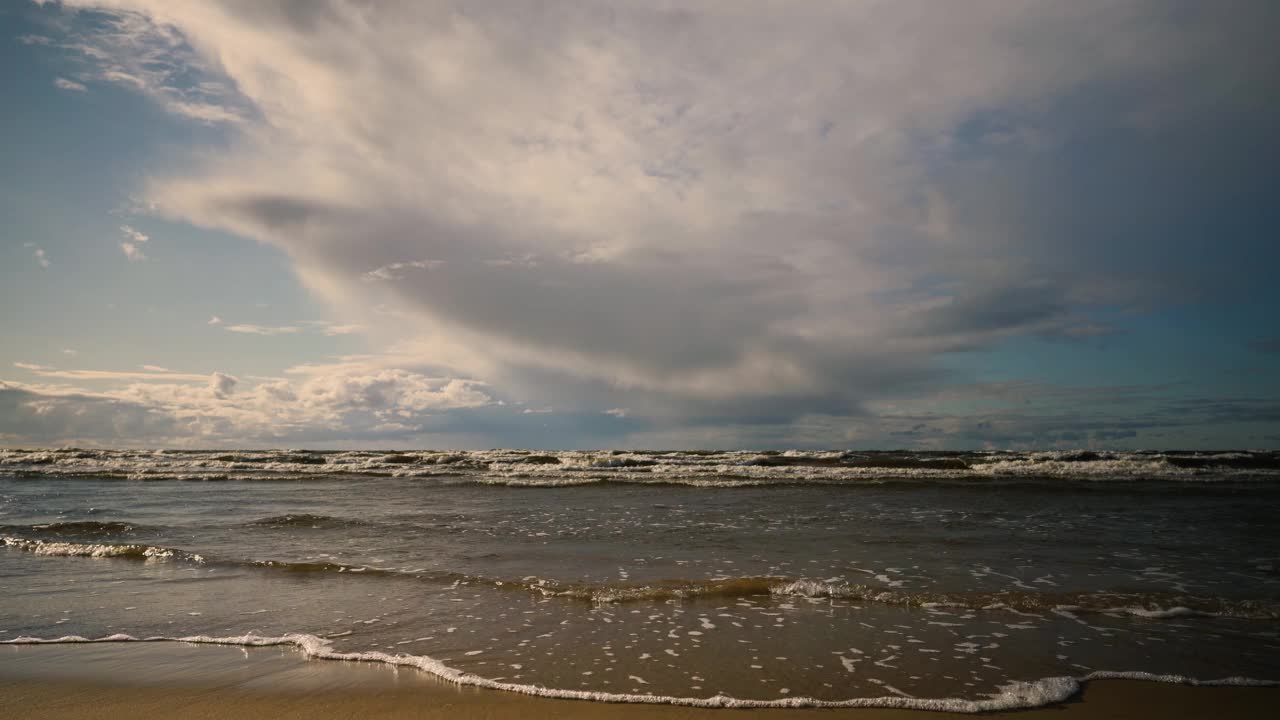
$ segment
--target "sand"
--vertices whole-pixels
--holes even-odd
[[[914,720],[958,717],[944,713],[867,709],[835,710],[711,710],[666,706],[609,704],[545,699],[452,685],[420,672],[367,663],[309,661],[289,649],[191,646],[174,643],[116,644],[0,647],[0,717],[55,718],[295,718],[311,720],[333,718],[593,718],[757,720]],[[1065,704],[1040,709],[990,714],[983,717],[1060,720],[1117,718],[1272,718],[1280,690],[1272,688],[1208,688],[1109,679],[1088,684],[1082,693]]]

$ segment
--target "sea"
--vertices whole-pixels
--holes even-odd
[[[880,706],[971,712],[1039,706],[1068,699],[1089,679],[1119,677],[1193,684],[1268,685],[1280,680],[1280,457],[1277,452],[521,451],[104,450],[67,448],[0,451],[0,643],[163,642],[291,647],[317,661],[362,661],[411,668],[460,684],[557,698],[720,707]]]

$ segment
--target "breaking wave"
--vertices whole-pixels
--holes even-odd
[[[44,556],[107,558],[116,558],[138,560],[179,560],[199,564],[205,564],[204,556],[177,549],[141,544],[119,544],[79,543],[51,541],[6,536],[0,539],[0,545]]]
[[[781,484],[857,484],[895,481],[997,484],[1024,482],[1155,482],[1202,483],[1275,481],[1280,478],[1280,452],[1111,452],[1089,451],[1037,452],[779,451],[588,451],[534,452],[521,450],[376,452],[372,451],[150,451],[69,449],[51,450],[0,450],[0,472],[17,478],[112,479],[140,481],[291,481],[347,479],[407,478],[450,483],[464,482],[529,487],[559,487],[607,482],[687,485],[701,487],[740,487]]]

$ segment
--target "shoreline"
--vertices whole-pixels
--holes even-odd
[[[921,720],[963,716],[954,712],[884,708],[704,708],[691,706],[559,699],[460,685],[418,670],[371,662],[336,661],[316,662],[288,646],[260,648],[225,645],[200,646],[175,642],[112,642],[64,644],[10,645],[0,648],[0,715],[39,718],[141,717],[176,716],[199,718],[323,718],[378,717],[390,718],[595,717],[691,719],[722,717],[783,720],[822,717],[862,720]],[[1280,692],[1269,687],[1199,686],[1125,679],[1090,680],[1065,700],[1035,708],[981,713],[990,718],[1124,718],[1158,716],[1170,719],[1221,716],[1245,719],[1271,717]]]

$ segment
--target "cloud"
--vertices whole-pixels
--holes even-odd
[[[322,331],[325,335],[332,336],[337,336],[355,334],[363,331],[363,326],[355,324],[331,324],[323,327]]]
[[[386,264],[364,273],[363,277],[367,280],[397,280],[405,275],[402,271],[414,269],[421,270],[437,268],[443,265],[443,261],[417,260],[419,261],[395,262]]]
[[[149,369],[141,372],[131,371],[89,370],[60,370],[46,366],[15,363],[15,366],[30,370],[43,377],[85,381],[108,380],[172,381],[188,381],[201,382],[208,379],[208,375],[185,373],[177,373],[164,370],[157,371]]]
[[[214,316],[207,324],[212,325],[223,325],[225,330],[238,333],[268,336],[297,334],[309,329],[320,332],[327,336],[341,336],[359,333],[364,330],[364,326],[357,324],[341,324],[322,320],[304,321],[297,325],[268,326],[255,324],[244,324],[224,325],[221,318]]]
[[[74,356],[78,354],[78,351],[68,348],[66,348],[61,351],[64,355]]]
[[[109,443],[143,442],[170,438],[176,429],[170,416],[143,405],[103,396],[85,393],[49,393],[0,380],[0,442],[7,444],[49,444],[71,439],[81,439]]]
[[[314,320],[310,321],[304,321],[303,325],[316,329],[328,336],[339,336],[356,334],[364,331],[364,326],[357,324],[342,324],[324,320]]]
[[[229,374],[142,373],[42,372],[44,376],[86,380],[110,378],[148,380],[105,391],[89,391],[77,388],[42,386],[0,381],[0,443],[45,443],[69,441],[162,445],[259,447],[294,442],[360,438],[378,441],[422,435],[453,427],[456,414],[480,410],[495,403],[482,384],[458,378],[441,378],[406,370],[353,364],[342,367],[326,367],[324,372],[305,373],[291,380],[270,379],[248,384]]]
[[[60,89],[65,90],[79,92],[84,92],[88,89],[84,84],[60,77],[57,77],[54,81],[54,85]]]
[[[225,399],[230,396],[236,386],[239,382],[238,378],[219,372],[214,372],[210,379],[210,388],[214,396],[219,399]]]
[[[90,29],[73,32],[59,45],[78,54],[92,70],[80,75],[120,86],[149,97],[168,112],[208,125],[233,125],[245,121],[248,110],[238,103],[233,87],[224,80],[213,76],[217,61],[207,61],[188,44],[184,36],[173,25],[156,23],[148,14],[129,8],[128,4],[109,1],[96,5],[104,11],[95,17]],[[89,4],[72,2],[68,6],[94,7]],[[68,87],[59,84],[63,89],[84,90],[84,86]],[[192,83],[192,75],[201,78]]]
[[[237,333],[270,336],[286,334],[295,334],[301,331],[301,328],[294,326],[265,326],[253,324],[237,324],[224,326],[225,330]]]
[[[706,3],[677,8],[623,3],[508,5],[180,2],[169,0],[72,0],[106,12],[102,31],[81,31],[74,44],[103,80],[132,88],[177,114],[233,129],[227,146],[151,179],[141,192],[163,216],[268,242],[288,255],[305,286],[344,313],[345,325],[397,340],[387,352],[446,375],[482,378],[527,407],[550,406],[595,418],[608,407],[682,427],[797,428],[871,424],[886,402],[954,382],[951,353],[990,351],[1019,336],[1079,343],[1110,331],[1102,316],[1265,287],[1267,272],[1240,267],[1240,256],[1267,256],[1268,221],[1244,203],[1276,178],[1255,160],[1276,147],[1276,75],[1269,32],[1280,11],[1265,1],[1221,8],[1140,0],[1018,5],[992,0],[945,8],[931,3]],[[265,335],[299,333],[304,325],[235,324],[229,331]],[[893,416],[886,432],[923,432],[937,423]]]
[[[36,247],[33,251],[33,254],[37,262],[41,268],[47,269],[50,267],[51,263],[47,257],[44,249]],[[33,245],[27,244],[30,246],[34,247]]]
[[[148,242],[150,237],[128,225],[122,225],[120,228],[121,233],[132,242],[139,244]]]
[[[153,365],[145,364],[140,366],[144,370],[152,372],[162,373],[166,373],[171,372],[167,368],[159,366]]]
[[[145,260],[146,256],[141,249],[142,244],[147,243],[150,238],[146,235],[127,225],[122,225],[120,228],[122,235],[128,239],[120,243],[121,250],[130,261],[138,261]]]

